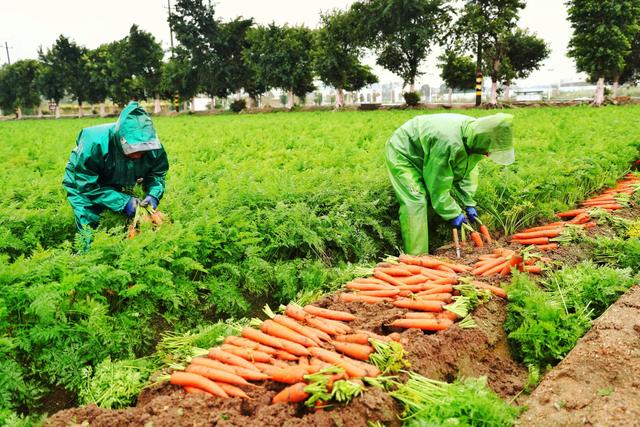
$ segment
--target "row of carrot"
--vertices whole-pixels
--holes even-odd
[[[380,336],[367,331],[354,331],[344,323],[356,319],[351,313],[325,309],[311,305],[302,308],[289,304],[282,315],[276,315],[262,322],[259,330],[251,327],[242,328],[241,336],[227,336],[221,346],[210,349],[205,357],[194,357],[185,370],[174,371],[170,377],[171,383],[183,386],[187,393],[205,393],[222,398],[231,397],[250,398],[240,387],[254,386],[248,381],[259,381],[270,380],[291,385],[274,397],[273,402],[298,402],[305,394],[305,376],[336,366],[345,372],[340,377],[352,379],[380,376],[381,372],[377,367],[367,362],[373,350],[368,340],[373,338],[383,341],[399,339],[399,335]]]

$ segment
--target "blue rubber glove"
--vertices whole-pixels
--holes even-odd
[[[147,195],[142,201],[140,204],[143,206],[146,206],[150,204],[153,209],[155,210],[157,207],[159,203],[158,199],[157,199],[153,196]]]
[[[131,197],[126,205],[124,209],[124,213],[128,216],[126,217],[131,217],[135,215],[137,205],[140,203],[140,200],[136,198],[132,197]]]
[[[464,214],[461,213],[459,216],[451,220],[451,224],[456,228],[460,228],[462,224],[467,222],[466,218],[465,218]]]
[[[468,206],[466,209],[467,216],[470,222],[473,224],[478,216],[478,214],[475,208],[473,207]]]

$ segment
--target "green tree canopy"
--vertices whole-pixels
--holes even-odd
[[[440,76],[448,88],[455,90],[472,90],[475,86],[475,63],[471,56],[464,55],[451,48],[439,56],[439,66],[441,70]]]
[[[0,108],[6,113],[17,111],[20,118],[20,110],[26,108],[35,108],[41,101],[40,93],[38,89],[38,77],[40,69],[40,63],[35,60],[21,60],[10,65],[6,65],[0,68]]]

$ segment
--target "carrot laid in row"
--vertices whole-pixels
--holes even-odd
[[[239,376],[246,380],[253,381],[261,381],[269,379],[269,377],[258,370],[254,367],[253,369],[248,369],[238,366],[231,366],[218,361],[206,358],[197,357],[191,360],[191,365],[200,365],[214,369],[222,370]]]
[[[483,244],[482,238],[479,232],[475,231],[474,231],[470,233],[470,237],[474,244],[474,246],[481,248],[484,247],[484,242]]]
[[[423,311],[439,312],[443,310],[445,303],[441,301],[433,301],[418,299],[413,300],[411,299],[399,299],[393,302],[396,307],[409,309]]]
[[[248,386],[256,386],[246,381],[244,378],[243,378],[238,375],[230,373],[225,371],[212,368],[196,364],[191,364],[186,368],[185,372],[196,374],[217,382],[222,382],[230,384]]]
[[[397,319],[391,323],[391,326],[402,328],[414,328],[423,330],[434,331],[439,331],[447,329],[453,325],[453,321],[446,319]]]
[[[224,343],[246,348],[253,350],[257,350],[268,354],[275,355],[277,350],[268,346],[263,345],[254,341],[241,337],[230,335],[225,338]]]
[[[448,319],[452,321],[456,321],[459,317],[458,315],[448,310],[443,310],[445,311],[437,313],[429,312],[411,312],[405,313],[405,318],[408,319]]]
[[[341,293],[340,296],[341,301],[346,302],[361,302],[369,304],[375,304],[385,302],[389,302],[393,300],[387,297],[378,297],[363,295],[358,295],[350,293]]]
[[[261,331],[267,334],[281,339],[283,345],[282,349],[298,356],[305,355],[303,350],[294,346],[287,344],[286,341],[305,347],[310,347],[315,345],[313,340],[283,325],[272,320],[268,319],[263,322],[260,327]],[[291,351],[292,347],[296,350]]]
[[[321,317],[332,320],[347,321],[352,321],[356,319],[356,316],[350,313],[341,311],[327,309],[318,307],[311,305],[306,305],[303,309],[308,313],[316,316]]]
[[[374,291],[381,290],[396,289],[390,285],[382,284],[371,284],[352,282],[350,282],[345,285],[346,288],[351,290],[366,291]],[[426,277],[425,280],[426,282]]]
[[[312,347],[308,350],[312,353],[311,354],[319,359],[328,363],[333,364],[340,367],[344,369],[347,374],[351,377],[359,378],[367,376],[367,371],[345,360],[337,353],[318,347]]]
[[[337,351],[357,360],[368,361],[370,355],[373,351],[373,349],[369,344],[365,345],[361,344],[335,341],[332,343]]]
[[[319,330],[302,324],[296,320],[287,316],[281,315],[277,315],[272,318],[273,321],[282,325],[302,335],[307,337],[319,345],[321,344],[322,340],[329,341],[331,336]]]
[[[296,366],[280,367],[257,362],[256,365],[262,372],[268,375],[272,381],[288,384],[293,384],[304,381],[304,376],[307,375],[307,370],[303,367]]]
[[[486,240],[488,244],[492,244],[492,239],[488,229],[484,224],[481,224],[479,227],[480,232],[482,235]]]
[[[311,395],[303,390],[308,385],[304,382],[299,382],[285,388],[273,397],[272,402],[273,404],[278,403],[296,403],[304,401]]]
[[[221,350],[222,350],[240,357],[248,361],[253,362],[255,361],[268,363],[272,358],[272,356],[266,353],[262,352],[258,350],[253,350],[241,347],[236,346],[231,344],[223,344],[220,346]]]
[[[221,387],[214,382],[200,375],[192,373],[180,371],[174,371],[170,377],[170,383],[176,385],[197,388],[209,393],[212,395],[224,398],[228,398],[229,396]]]
[[[309,354],[305,347],[297,343],[280,338],[272,336],[249,327],[242,328],[242,336],[265,345],[283,350],[297,356],[308,356]]]
[[[226,364],[230,365],[239,366],[248,369],[253,370],[257,370],[254,365],[243,358],[233,354],[227,352],[219,348],[214,347],[209,349],[208,356],[210,359],[217,360]]]

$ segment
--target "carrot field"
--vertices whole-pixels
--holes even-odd
[[[320,300],[322,307],[353,312],[361,320],[371,316],[376,322],[355,321],[361,328],[381,332],[393,318],[361,303],[354,308],[330,293],[356,277],[370,277],[374,265],[391,255],[399,256],[401,244],[396,203],[383,160],[384,142],[397,127],[416,115],[445,111],[398,110],[366,112],[311,112],[201,116],[158,117],[153,119],[170,160],[166,194],[159,207],[170,220],[157,230],[147,227],[134,239],[126,239],[126,223],[119,214],[105,214],[89,253],[79,253],[73,216],[61,184],[64,168],[80,128],[109,121],[101,119],[77,119],[0,122],[0,274],[0,422],[43,414],[91,402],[109,408],[127,408],[157,371],[180,360],[186,348],[211,347],[227,335],[238,334],[251,317],[266,318],[261,309],[295,301],[303,306]],[[585,107],[513,109],[516,163],[505,168],[483,161],[478,199],[481,218],[500,242],[519,230],[545,222],[621,179],[639,156],[640,130],[636,124],[640,106]],[[481,317],[502,319],[491,327],[507,329],[512,357],[514,376],[502,390],[490,376],[489,384],[502,398],[513,398],[526,387],[526,378],[559,362],[588,328],[589,322],[632,285],[638,272],[637,235],[630,234],[635,218],[628,218],[623,233],[617,222],[609,219],[598,241],[576,242],[589,247],[578,254],[562,252],[546,264],[554,266],[554,283],[568,286],[577,275],[621,285],[591,300],[576,290],[573,306],[549,316],[575,334],[548,353],[523,339],[530,320],[526,312],[552,298],[535,294],[527,274],[514,277],[514,299],[488,303]],[[421,374],[436,372],[450,382],[466,369],[445,373],[442,367],[422,366],[419,358],[408,356]],[[479,117],[493,111],[472,110],[459,112]],[[407,410],[388,400],[384,405],[399,413]],[[577,263],[592,259],[594,272]],[[586,303],[591,314],[576,318]],[[461,351],[473,352],[472,339]],[[457,386],[482,387],[481,381]],[[272,418],[275,426],[287,417]],[[448,238],[443,226],[441,244]],[[550,285],[539,292],[554,292]],[[558,308],[551,303],[546,314]]]

